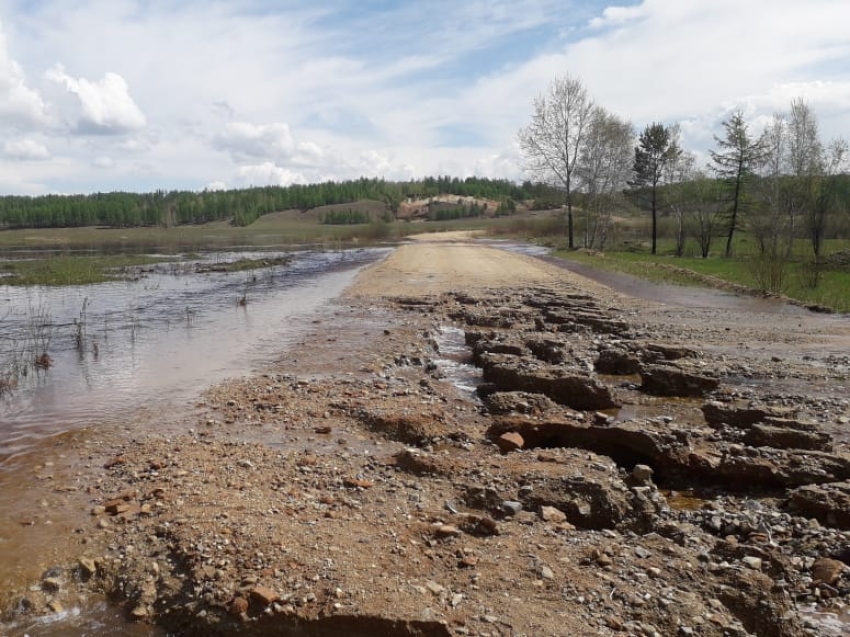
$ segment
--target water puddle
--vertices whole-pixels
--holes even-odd
[[[451,326],[441,326],[436,338],[440,358],[435,361],[440,375],[462,391],[474,395],[478,386],[484,382],[481,370],[472,364],[472,355],[470,349],[465,343],[465,330]]]
[[[296,252],[288,264],[245,272],[180,273],[179,268],[157,267],[138,279],[87,286],[23,288],[0,286],[0,365],[14,365],[16,356],[29,366],[34,354],[46,351],[52,360],[49,368],[28,367],[26,375],[18,375],[17,387],[0,398],[0,467],[27,451],[38,439],[95,422],[118,423],[139,409],[154,409],[191,400],[203,388],[228,378],[260,370],[309,328],[310,321],[321,313],[323,305],[344,290],[359,269],[383,256],[385,249],[361,249],[332,252]],[[270,253],[236,253],[200,255],[201,260],[214,263]]]

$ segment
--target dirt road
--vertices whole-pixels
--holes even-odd
[[[840,611],[850,593],[843,562],[850,539],[850,507],[839,496],[850,491],[850,458],[833,434],[850,416],[844,378],[850,377],[850,359],[818,346],[819,337],[842,343],[847,327],[842,321],[791,313],[749,312],[634,300],[549,263],[474,243],[468,235],[421,236],[364,271],[304,342],[280,355],[267,373],[209,388],[192,413],[169,416],[185,423],[185,434],[166,438],[134,425],[68,440],[59,455],[41,458],[30,492],[34,514],[23,521],[37,538],[54,522],[52,512],[78,507],[47,556],[40,581],[12,581],[3,593],[3,634],[20,634],[40,616],[89,605],[92,590],[118,595],[135,621],[163,626],[172,634],[266,634],[446,636],[667,635],[790,637],[830,634],[799,610],[806,603]],[[478,395],[463,388],[477,372]]]

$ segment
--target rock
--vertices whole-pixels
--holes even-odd
[[[263,606],[267,606],[279,600],[280,596],[275,592],[269,588],[264,586],[256,586],[250,590],[249,594],[250,600]]]
[[[800,449],[809,450],[832,451],[831,435],[821,432],[814,432],[802,431],[790,428],[779,427],[762,424],[754,424],[747,432],[743,439],[744,443],[754,446],[765,446],[777,448]]]
[[[643,367],[640,373],[642,381],[640,389],[645,393],[657,396],[692,397],[698,397],[703,396],[719,388],[719,380],[711,376],[686,370],[670,365],[648,365]]]
[[[64,608],[60,602],[56,600],[52,600],[47,604],[47,608],[53,613],[59,613],[63,612]]]
[[[532,414],[545,412],[554,408],[556,404],[544,395],[525,392],[496,392],[482,396],[482,401],[490,413],[495,415],[513,413]]]
[[[136,605],[130,613],[131,618],[136,621],[141,621],[146,619],[149,617],[150,613],[149,609],[144,604]]]
[[[567,521],[567,516],[561,511],[551,506],[542,506],[540,510],[540,515],[541,519],[547,522],[560,523]]]
[[[60,578],[56,577],[45,577],[41,582],[41,588],[46,592],[51,593],[55,593],[59,591],[62,586],[62,582]]]
[[[727,403],[716,401],[709,401],[700,407],[706,421],[710,426],[718,428],[724,425],[746,429],[757,423],[762,422],[769,412],[765,409],[756,407],[751,407],[738,403]]]
[[[503,501],[500,506],[501,510],[508,515],[515,515],[522,511],[522,505],[520,502],[512,501]]]
[[[457,526],[453,525],[445,524],[435,526],[434,530],[434,534],[438,537],[442,537],[442,538],[459,536],[461,534],[461,530]]]
[[[228,613],[235,615],[240,615],[247,612],[249,608],[249,604],[248,600],[241,596],[236,596],[231,602],[228,608]]]
[[[80,572],[84,578],[89,578],[95,575],[97,571],[97,567],[95,562],[92,558],[83,557],[78,560],[78,565]]]
[[[634,375],[639,373],[641,365],[640,360],[633,353],[617,348],[601,350],[594,364],[594,368],[598,373],[612,375]]]
[[[749,568],[758,571],[762,570],[763,561],[761,558],[753,556],[745,556],[741,561]]]
[[[375,484],[372,482],[367,480],[354,478],[344,478],[343,481],[344,486],[348,488],[354,488],[365,489],[372,488]]]
[[[548,580],[553,580],[555,576],[551,568],[544,565],[540,567],[539,572],[541,579]]]
[[[522,436],[515,432],[506,432],[497,439],[496,443],[501,453],[506,454],[523,448],[524,444],[524,440]]]
[[[426,582],[425,586],[433,595],[438,596],[444,592],[446,588],[431,580]]]
[[[847,567],[842,561],[829,558],[821,557],[816,559],[812,566],[812,576],[814,583],[821,583],[833,586],[839,579]]]
[[[654,470],[650,466],[643,464],[638,464],[634,466],[631,474],[633,479],[640,484],[647,484],[651,482],[652,475],[654,474]]]
[[[592,376],[584,372],[573,371],[562,366],[532,363],[518,357],[486,353],[481,358],[484,380],[494,385],[500,391],[523,391],[542,394],[559,404],[578,410],[597,410],[618,407],[608,387]]]
[[[789,492],[788,508],[800,515],[810,518],[814,518],[822,523],[844,529],[850,529],[850,482],[845,481],[819,485],[806,485]]]

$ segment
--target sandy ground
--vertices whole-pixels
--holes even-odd
[[[847,325],[822,319],[815,331],[796,315],[771,317],[768,331],[749,315],[636,301],[543,261],[481,245],[465,234],[420,235],[362,273],[306,340],[278,357],[267,373],[208,388],[190,413],[161,415],[184,433],[165,437],[156,431],[156,417],[118,429],[95,429],[62,439],[61,447],[40,449],[14,497],[32,505],[0,530],[0,548],[9,567],[0,578],[1,635],[76,634],[73,622],[46,631],[36,618],[88,607],[103,592],[122,598],[137,635],[145,625],[162,625],[171,634],[244,634],[369,635],[585,636],[598,635],[798,636],[824,634],[821,627],[804,629],[791,598],[840,601],[840,582],[820,590],[811,575],[812,561],[848,541],[845,534],[775,510],[777,493],[733,497],[718,489],[708,500],[665,494],[644,477],[638,483],[606,454],[568,447],[530,449],[503,455],[488,431],[512,423],[607,421],[604,413],[579,411],[530,395],[514,399],[518,412],[499,417],[450,377],[453,362],[469,359],[460,329],[538,340],[592,374],[592,354],[605,345],[622,346],[627,337],[596,331],[562,332],[555,323],[535,333],[543,301],[555,313],[572,306],[605,328],[627,323],[640,340],[701,348],[699,364],[731,378],[749,374],[776,396],[781,382],[796,383],[795,392],[814,378],[825,397],[817,405],[833,419],[850,411],[836,372],[825,372],[828,353],[799,345],[815,341],[814,332],[845,342]],[[706,429],[696,400],[639,397],[632,378],[606,380],[608,390],[650,429],[679,423],[680,435]],[[773,536],[753,532],[738,521],[756,506],[774,515]],[[730,325],[749,342],[766,346],[737,348],[730,344]],[[716,517],[722,533],[706,532]],[[684,508],[671,507],[665,499],[686,501]]]
[[[476,290],[546,284],[566,281],[575,282],[582,278],[531,257],[474,243],[475,234],[468,232],[446,232],[415,235],[410,243],[403,245],[388,255],[386,259],[363,271],[347,292],[349,297],[428,296],[450,291]],[[583,284],[602,291],[602,286],[595,286],[591,280],[583,279]]]

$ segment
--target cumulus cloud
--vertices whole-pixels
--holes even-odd
[[[7,141],[3,147],[3,154],[11,159],[35,161],[47,160],[51,158],[51,154],[47,147],[40,143],[31,139],[26,138],[17,140]]]
[[[293,172],[270,161],[266,161],[259,164],[241,166],[237,172],[237,181],[243,186],[256,186],[273,185],[286,186],[294,184],[299,184],[308,183],[309,180],[302,174]]]
[[[25,127],[48,123],[50,119],[47,106],[45,102],[37,91],[28,86],[24,72],[20,64],[10,56],[4,31],[0,22],[0,121],[13,125]]]
[[[230,122],[225,125],[223,130],[214,138],[213,143],[216,148],[230,153],[237,162],[247,162],[259,159],[271,159],[289,156],[295,147],[289,126],[285,123],[255,124],[244,122]]]
[[[80,132],[108,134],[120,134],[140,130],[148,124],[145,116],[130,95],[128,83],[119,74],[108,72],[99,80],[93,81],[83,78],[72,78],[60,64],[46,72],[46,78],[64,86],[69,93],[76,95],[81,109],[79,125]]]

